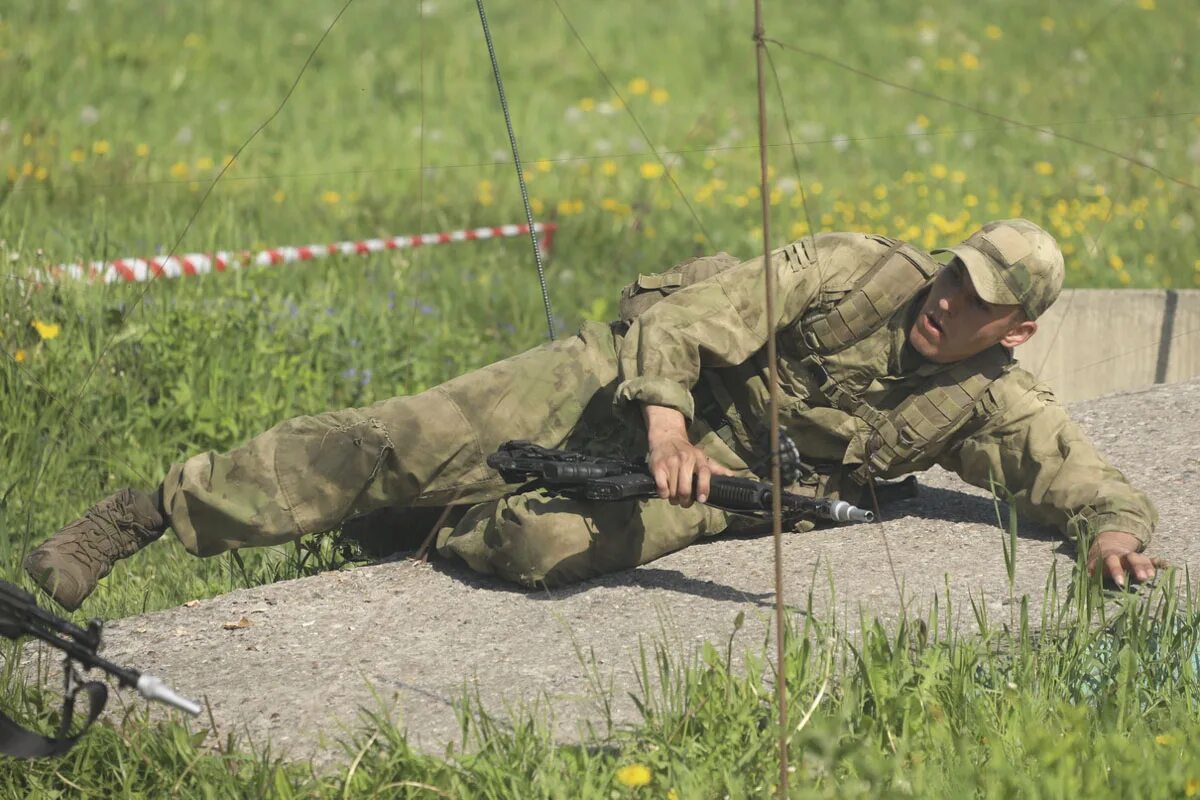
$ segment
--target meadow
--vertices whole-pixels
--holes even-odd
[[[525,221],[476,6],[463,0],[172,3],[165,0],[7,0],[0,13],[0,344],[0,577],[20,581],[23,554],[82,508],[123,485],[153,485],[172,462],[197,451],[227,448],[286,417],[411,393],[544,340],[546,324],[528,240],[514,237],[132,285],[43,284],[32,276],[59,263],[326,242]],[[771,229],[776,244],[819,230],[860,230],[905,238],[926,247],[956,242],[986,219],[1026,215],[1057,235],[1066,257],[1068,287],[1200,287],[1195,231],[1200,179],[1200,69],[1191,52],[1200,22],[1188,0],[1084,0],[905,4],[850,1],[765,10],[775,76],[768,89]],[[569,334],[582,319],[609,319],[622,284],[698,253],[724,250],[749,257],[762,249],[751,4],[723,0],[639,4],[563,1],[488,5],[535,216],[559,224],[546,274],[558,332]],[[1196,607],[1189,596],[1128,606],[1120,624],[1142,626],[1097,657],[1093,627],[1035,644],[1013,624],[1008,644],[880,630],[851,657],[845,643],[825,652],[826,633],[796,632],[790,665],[801,710],[817,696],[826,662],[842,665],[794,747],[811,757],[812,796],[975,793],[1058,797],[1083,791],[1181,797],[1200,792],[1200,765],[1183,744],[1197,732],[1195,667],[1168,659],[1194,637]],[[374,730],[387,743],[338,776],[315,776],[242,745],[215,755],[177,726],[166,731],[134,717],[95,732],[68,761],[35,768],[0,763],[0,787],[20,793],[222,796],[243,784],[245,796],[420,796],[756,796],[769,790],[772,733],[762,670],[733,671],[716,653],[700,664],[669,663],[681,694],[643,729],[593,747],[557,748],[533,721],[515,734],[496,727],[481,754],[440,760],[417,756],[382,722]],[[197,561],[172,542],[118,566],[82,612],[112,619],[338,564],[328,549],[307,560],[293,547]],[[52,713],[8,678],[6,708],[31,717]],[[1100,606],[1084,583],[1059,605],[1094,623]],[[1114,682],[1082,699],[1079,676],[1101,663]]]

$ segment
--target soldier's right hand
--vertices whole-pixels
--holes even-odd
[[[708,498],[711,475],[733,475],[730,470],[714,462],[688,439],[684,415],[674,409],[648,405],[644,407],[648,436],[647,463],[660,497],[682,507],[690,507],[694,501],[705,502]]]

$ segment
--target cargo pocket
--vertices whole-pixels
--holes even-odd
[[[375,418],[360,418],[347,424],[340,413],[293,419],[278,427],[274,463],[276,476],[282,497],[301,535],[333,529],[345,518],[361,515],[387,503],[381,490],[372,501],[369,492],[394,446],[383,424]]]

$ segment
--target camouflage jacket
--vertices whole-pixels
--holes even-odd
[[[761,257],[739,264],[664,298],[633,320],[620,346],[617,403],[637,402],[676,408],[690,420],[698,413],[724,420],[733,445],[746,454],[761,452],[768,406],[766,343],[768,327],[776,332],[781,394],[781,419],[811,470],[801,490],[834,495],[861,491],[865,465],[871,463],[873,427],[862,413],[849,413],[830,400],[826,375],[814,375],[805,331],[815,309],[828,308],[860,283],[893,241],[863,234],[826,234],[787,245],[771,255],[777,290],[774,319],[767,320]],[[911,441],[865,475],[892,478],[937,464],[986,489],[993,481],[1007,488],[1019,512],[1074,537],[1083,522],[1095,533],[1110,530],[1129,532],[1148,544],[1157,516],[1149,500],[1102,458],[1045,385],[1021,368],[998,346],[968,362],[945,366],[923,359],[907,343],[907,333],[928,288],[919,285],[880,328],[854,342],[827,366],[838,383],[850,387],[872,409],[888,412],[939,383],[955,389],[969,372],[978,388],[959,416],[944,421],[936,433]],[[931,274],[938,266],[928,254],[917,253]],[[985,381],[977,376],[990,369]]]

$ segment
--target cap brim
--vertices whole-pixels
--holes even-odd
[[[953,254],[964,264],[979,297],[988,303],[1002,305],[1022,305],[1018,297],[1009,289],[1000,272],[1000,268],[982,252],[968,245],[959,245],[952,247],[933,250],[934,254],[948,252]]]

